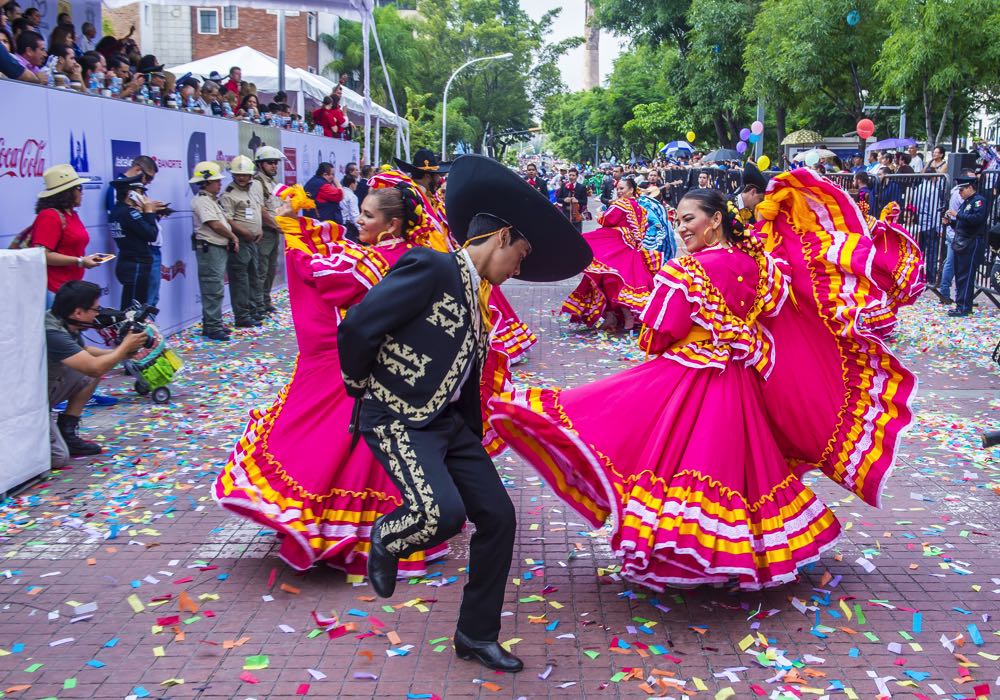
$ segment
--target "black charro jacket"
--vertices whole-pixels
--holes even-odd
[[[477,436],[483,436],[479,383],[487,336],[480,315],[477,290],[463,253],[441,253],[425,248],[414,248],[403,255],[382,281],[373,287],[361,302],[348,310],[338,330],[338,348],[344,382],[349,396],[364,397],[361,428],[372,429],[373,416],[389,416],[412,428],[424,427],[448,406],[453,396],[460,390],[457,406],[465,421]]]

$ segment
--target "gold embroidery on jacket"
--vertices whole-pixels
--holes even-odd
[[[468,308],[475,310],[473,327],[466,326],[464,336],[451,366],[441,381],[434,393],[422,407],[413,405],[372,376],[369,385],[369,390],[373,398],[383,403],[390,410],[416,423],[425,420],[436,414],[455,392],[458,382],[463,375],[471,353],[476,353],[477,366],[481,366],[485,350],[485,334],[476,299],[477,290],[473,290],[471,275],[464,260],[456,256],[455,261],[458,266]]]
[[[381,363],[392,373],[402,378],[404,382],[411,386],[416,386],[416,381],[426,375],[426,370],[432,359],[430,356],[417,352],[408,344],[396,342],[391,336],[387,336],[377,358],[377,362]]]
[[[457,300],[448,293],[444,293],[444,297],[432,306],[432,313],[426,320],[431,324],[443,328],[444,332],[452,338],[456,337],[456,332],[463,327],[465,319],[464,312]]]

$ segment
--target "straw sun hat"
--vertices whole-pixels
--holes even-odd
[[[51,167],[44,171],[43,176],[46,189],[38,194],[38,199],[50,197],[65,191],[77,186],[81,186],[89,182],[89,179],[80,177],[70,164],[60,164]]]

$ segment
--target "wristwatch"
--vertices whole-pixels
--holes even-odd
[[[82,268],[83,266],[83,258],[81,257],[77,257],[77,266]]]

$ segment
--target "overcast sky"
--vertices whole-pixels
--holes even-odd
[[[554,8],[561,7],[562,11],[553,26],[552,41],[557,41],[573,36],[583,36],[585,15],[584,0],[520,0],[520,5],[528,15],[537,20],[546,12]],[[564,81],[572,92],[581,89],[583,76],[583,48],[579,47],[565,55],[560,62]],[[625,42],[609,33],[602,31],[600,39],[600,69],[602,83],[612,69],[614,60],[621,52]]]

